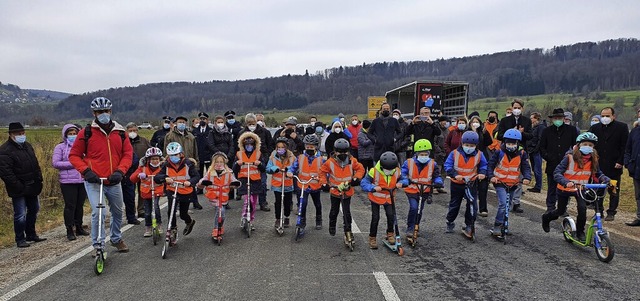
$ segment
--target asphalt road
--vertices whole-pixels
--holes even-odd
[[[150,238],[142,238],[144,226],[135,226],[123,233],[131,252],[116,254],[111,246],[104,274],[97,276],[93,273],[93,259],[87,254],[17,295],[11,300],[228,300],[512,300],[608,299],[613,300],[640,300],[638,288],[640,269],[639,243],[611,234],[616,248],[615,258],[609,264],[598,261],[593,248],[582,248],[565,243],[558,222],[552,223],[552,233],[543,233],[540,224],[540,210],[525,205],[525,214],[511,214],[511,232],[507,246],[490,237],[488,230],[493,223],[495,208],[490,206],[490,217],[477,219],[477,240],[474,244],[459,233],[463,211],[456,221],[456,233],[444,234],[446,208],[450,195],[434,195],[434,203],[426,206],[421,229],[422,235],[415,249],[405,246],[405,256],[400,257],[388,250],[381,242],[386,222],[383,214],[379,228],[379,250],[370,250],[367,245],[370,211],[366,194],[359,192],[351,203],[355,225],[365,233],[356,233],[356,248],[352,253],[342,244],[340,215],[338,225],[338,235],[331,237],[328,233],[329,195],[323,194],[324,229],[317,231],[308,226],[306,237],[300,242],[293,242],[294,228],[285,229],[285,236],[279,237],[273,229],[274,212],[257,212],[256,231],[247,239],[239,228],[241,201],[231,201],[232,209],[227,211],[226,234],[222,246],[213,245],[210,238],[213,221],[213,207],[202,199],[205,209],[191,215],[198,221],[190,236],[180,236],[177,247],[171,248],[166,259],[161,258],[161,244],[153,246]],[[406,226],[407,197],[402,192],[397,202],[401,232]],[[314,224],[314,206],[308,205],[308,225]],[[496,204],[495,194],[489,193],[490,205]],[[42,267],[34,277],[51,267]],[[180,232],[185,224],[179,219]],[[268,201],[272,204],[273,196],[270,192]],[[8,287],[1,295],[14,288]]]

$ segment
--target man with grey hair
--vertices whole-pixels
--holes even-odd
[[[144,137],[138,135],[139,130],[137,124],[130,122],[126,126],[126,130],[133,149],[133,151],[138,160],[144,157],[147,149],[151,146],[149,141]],[[145,214],[144,211],[144,203],[141,197],[140,192],[140,188],[139,183],[136,187],[138,193],[137,204],[136,209],[138,218],[143,218]],[[128,182],[128,176],[122,183],[124,198],[128,197],[127,192],[124,192],[125,189],[131,189],[128,184],[134,185],[129,180]],[[135,224],[137,224],[140,222],[135,219],[128,219]],[[125,200],[125,206],[126,210],[129,210],[127,206],[127,200]],[[132,166],[133,165],[138,165],[138,162],[133,162]]]
[[[260,138],[261,144],[260,150],[261,156],[264,160],[262,160],[266,162],[271,154],[271,153],[275,148],[275,144],[270,134],[270,132],[263,127],[259,125],[255,114],[250,113],[245,116],[245,127],[242,131],[241,134],[248,131],[252,132]],[[260,210],[265,211],[270,211],[266,197],[267,188],[266,190],[267,177],[266,173],[261,173],[262,191],[263,191],[259,196],[259,200]]]

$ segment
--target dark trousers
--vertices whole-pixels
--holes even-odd
[[[553,177],[553,173],[547,173],[547,180],[548,184],[547,193],[546,204],[547,208],[547,212],[554,210],[556,207],[557,199],[557,192],[556,194],[557,187],[557,183],[554,179]]]
[[[66,227],[69,228],[75,226],[77,228],[81,228],[83,223],[83,206],[85,201],[87,197],[87,194],[83,183],[78,183],[76,184],[60,184],[61,190],[65,204],[64,209],[64,222]]]
[[[358,157],[358,148],[350,148],[350,152],[351,156],[352,156],[357,159]]]
[[[345,232],[351,231],[352,217],[351,218],[350,205],[351,197],[345,197],[343,201],[342,198],[331,195],[330,199],[331,205],[329,216],[329,228],[335,228],[337,223],[337,217],[339,213],[340,209],[340,204],[342,204],[342,207],[344,223],[343,227]]]
[[[301,223],[302,227],[306,227],[306,210],[308,202],[309,196],[312,198],[315,208],[316,217],[316,221],[322,221],[322,206],[320,198],[320,191],[305,191],[302,196],[304,200],[304,202],[298,206],[302,206]]]
[[[614,215],[617,213],[617,209],[619,204],[619,192],[616,196],[609,194],[609,207],[607,210],[607,214],[610,215]],[[620,191],[621,175],[617,175],[608,177],[612,180],[617,180],[617,191]],[[599,208],[603,209],[604,208],[603,204],[604,198],[603,198],[599,200]]]
[[[291,191],[289,192],[284,192],[284,215],[285,217],[289,217],[291,212],[292,206],[292,200],[293,192]],[[276,220],[281,218],[280,213],[281,215],[282,198],[283,194],[282,193],[278,191],[274,191],[275,201],[275,216]]]
[[[540,154],[541,153],[533,153],[535,154],[530,154],[530,156],[531,168],[532,168],[535,180],[534,189],[536,189],[541,190],[542,186],[542,158]]]
[[[12,198],[14,214],[14,221],[15,241],[18,242],[24,241],[28,238],[32,238],[37,236],[35,227],[37,216],[39,209],[39,201],[38,196],[23,196],[21,197]]]
[[[135,196],[136,198],[135,191],[135,184],[127,180],[121,181],[123,195],[123,199],[125,207],[125,211],[127,220],[130,223],[136,220],[136,211]]]
[[[259,204],[261,207],[266,206],[268,206],[267,197],[267,174],[265,173],[261,173],[261,183],[262,191],[259,195]]]
[[[455,221],[455,220],[458,215],[461,205],[462,199],[465,198],[465,184],[457,184],[452,182],[450,186],[451,188],[451,197],[449,205],[448,212],[446,218],[447,222],[451,223]],[[471,193],[473,197],[474,195],[474,200],[471,201],[467,200],[465,214],[465,225],[470,226],[474,224],[476,216],[478,211],[476,198],[477,194],[477,187],[471,187]],[[473,215],[471,209],[471,205],[473,205]]]
[[[145,226],[149,226],[148,227],[152,226],[152,208],[154,205],[156,221],[158,225],[162,224],[161,212],[159,206],[159,197],[156,197],[154,201],[156,203],[152,205],[152,199],[143,199],[143,204],[145,211]]]
[[[576,198],[577,208],[578,213],[576,223],[576,231],[579,233],[584,232],[585,225],[586,221],[586,202],[581,198],[580,198],[576,192],[569,192],[563,191],[556,189],[557,201],[557,208],[549,213],[550,220],[555,220],[559,217],[565,214],[569,200],[572,196]]]
[[[377,233],[378,225],[380,217],[380,206],[383,206],[384,208],[387,220],[387,233],[394,232],[394,216],[393,209],[391,204],[386,204],[382,205],[372,202],[371,203],[372,219],[371,221],[369,235],[371,237],[376,237]]]
[[[477,182],[478,192],[478,204],[479,208],[478,208],[480,212],[487,212],[487,196],[489,185],[489,181],[487,180],[482,180],[484,181],[479,181]]]
[[[188,212],[189,206],[191,202],[190,197],[193,195],[182,195],[178,194],[176,200],[178,206],[180,211],[180,218],[187,224],[191,223],[192,220]],[[177,208],[172,208],[173,198],[173,193],[167,192],[168,206],[168,218],[172,220],[171,224],[171,228],[173,229],[177,228],[177,224],[176,220],[175,215]],[[173,218],[170,216],[173,215]]]

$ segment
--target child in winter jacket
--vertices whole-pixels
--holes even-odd
[[[228,166],[228,157],[222,152],[216,152],[211,159],[212,165],[203,174],[203,178],[199,181],[197,186],[199,189],[203,189],[203,193],[208,200],[214,205],[214,212],[215,220],[211,236],[215,239],[222,236],[224,233],[225,206],[229,200],[229,194],[230,190],[239,186],[240,186],[240,182],[235,177],[232,170]],[[218,217],[220,213],[222,219],[219,224]]]
[[[255,218],[255,213],[258,200],[258,196],[263,192],[263,186],[261,180],[261,173],[264,173],[266,169],[266,158],[260,153],[261,145],[261,140],[257,135],[250,131],[246,131],[238,138],[238,150],[236,154],[236,161],[233,167],[234,173],[238,175],[237,178],[243,184],[238,190],[238,194],[243,196],[244,205],[242,215],[244,217],[243,222],[250,222],[253,231],[254,229],[253,222]]]
[[[279,228],[281,220],[280,219],[284,218],[283,227],[289,227],[290,222],[289,218],[292,206],[292,198],[294,187],[292,167],[297,161],[293,152],[287,149],[288,145],[288,139],[284,137],[279,137],[276,141],[276,148],[270,156],[266,169],[267,173],[272,174],[271,183],[271,190],[273,190],[275,199],[275,229]],[[284,217],[280,214],[284,208]]]
[[[305,148],[304,153],[298,156],[297,161],[293,164],[291,172],[298,175],[298,177],[302,182],[311,181],[304,186],[304,190],[300,192],[304,201],[298,205],[302,207],[301,218],[301,222],[300,226],[302,229],[301,235],[304,235],[304,229],[306,225],[306,207],[310,196],[313,200],[316,211],[316,230],[322,229],[322,205],[320,199],[320,194],[321,186],[319,176],[321,172],[321,167],[324,162],[323,158],[318,150],[319,138],[315,135],[306,135],[303,140]],[[298,188],[302,190],[302,183],[297,182]]]
[[[151,237],[152,233],[152,207],[155,207],[155,214],[158,225],[158,229],[162,230],[162,220],[159,205],[159,198],[163,195],[164,189],[163,185],[155,185],[154,178],[161,172],[161,166],[164,162],[162,155],[162,151],[156,147],[152,147],[146,150],[145,155],[140,161],[139,166],[136,170],[130,177],[130,181],[135,184],[140,182],[140,194],[141,198],[144,203],[145,217],[145,223],[146,229],[144,233],[144,237]]]

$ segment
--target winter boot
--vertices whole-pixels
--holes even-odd
[[[406,237],[407,244],[412,245],[414,242],[413,234],[412,233],[408,233],[407,232]]]
[[[514,204],[513,207],[512,212],[518,213],[522,213],[524,212],[520,205],[521,204]]]
[[[185,236],[191,233],[192,230],[194,225],[195,225],[195,219],[192,219],[190,223],[188,223],[183,231],[183,235],[185,235]]]
[[[396,243],[395,235],[394,232],[387,232],[387,242],[388,240],[389,244],[393,244],[392,245]]]
[[[446,225],[446,229],[445,233],[453,233],[455,226],[455,222],[447,222]]]
[[[472,228],[470,225],[466,225],[462,230],[463,234],[468,238],[472,238],[473,237]]]
[[[501,231],[502,225],[503,224],[498,223],[494,223],[494,225],[491,231],[493,236],[494,236],[498,237],[502,235]]]
[[[89,236],[90,234],[90,232],[86,231],[82,225],[76,225],[75,230],[77,236]]]
[[[274,225],[275,228],[278,229],[279,229],[280,225],[280,219],[276,219]]]
[[[370,235],[369,240],[369,245],[370,249],[376,249],[378,248],[377,241],[376,237],[371,237]]]
[[[285,217],[284,220],[283,224],[284,228],[288,228],[290,226],[290,222],[289,217]]]
[[[67,229],[67,239],[70,241],[76,240],[76,237],[74,233],[73,227],[69,227],[65,228]]]
[[[320,219],[316,218],[316,224],[315,229],[317,230],[321,230],[322,228],[322,220],[323,219],[319,218]]]
[[[548,213],[544,213],[546,214],[543,214],[541,220],[542,218],[542,227],[544,232],[550,232],[550,221],[551,221],[550,217]]]

